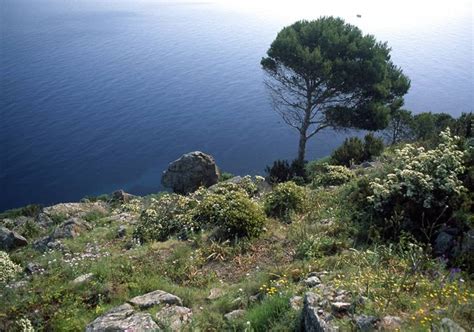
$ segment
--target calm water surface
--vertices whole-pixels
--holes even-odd
[[[271,107],[263,85],[259,61],[281,27],[302,18],[313,19],[323,15],[338,15],[390,44],[395,63],[402,67],[412,81],[412,88],[406,99],[406,106],[414,111],[447,112],[455,116],[473,110],[473,41],[472,4],[468,1],[451,1],[433,5],[429,2],[406,1],[380,4],[375,1],[358,1],[357,6],[348,1],[319,1],[282,3],[276,2],[235,1],[208,3],[166,3],[154,1],[116,1],[0,0],[0,210],[32,203],[50,204],[56,202],[77,200],[84,196],[105,193],[121,188],[138,195],[160,190],[160,177],[167,164],[187,151],[201,150],[213,155],[222,169],[237,174],[262,173],[265,165],[276,159],[294,158],[296,150],[297,134],[283,124]],[[328,155],[345,137],[328,130],[316,137],[308,146],[308,159]]]

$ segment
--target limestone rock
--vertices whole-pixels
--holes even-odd
[[[443,318],[439,324],[438,326],[433,326],[432,331],[437,332],[465,332],[466,330],[456,323],[450,319],[448,318]]]
[[[82,217],[87,214],[93,212],[97,213],[106,214],[108,211],[106,204],[103,202],[83,202],[81,203],[62,203],[47,207],[43,209],[43,213],[48,217],[61,216],[67,219],[74,217]]]
[[[310,276],[310,277],[304,280],[304,282],[305,286],[310,287],[314,287],[322,282],[321,281],[317,276]]]
[[[83,275],[82,275],[74,279],[72,282],[73,285],[77,285],[85,283],[90,281],[94,278],[94,274],[92,273],[88,273]]]
[[[178,306],[166,306],[156,314],[156,319],[167,328],[168,328],[172,331],[181,331],[184,325],[190,322],[192,317],[192,310],[186,307]]]
[[[229,321],[232,321],[242,317],[245,315],[245,310],[244,310],[238,309],[240,310],[234,310],[224,315],[224,318]]]
[[[347,302],[333,302],[331,305],[331,306],[333,313],[338,314],[344,314],[348,312],[351,308],[351,303]]]
[[[361,315],[355,317],[355,323],[358,331],[367,332],[374,331],[378,328],[377,327],[378,318],[374,316]]]
[[[146,331],[159,330],[158,325],[153,320],[149,313],[136,313],[131,305],[127,304],[124,304],[113,309],[96,319],[86,326],[86,332],[113,331],[121,332],[138,331]]]
[[[126,203],[133,199],[135,196],[131,194],[125,192],[121,189],[112,193],[112,200],[116,202],[125,203]]]
[[[178,159],[170,163],[167,170],[164,171],[162,177],[162,184],[166,187],[171,188],[175,193],[186,194],[195,191],[201,186],[208,187],[218,182],[219,175],[219,171],[212,156],[199,151],[195,151],[183,155]]]
[[[56,227],[51,236],[51,240],[54,240],[66,238],[74,238],[78,236],[82,233],[93,228],[89,224],[81,219],[77,218],[72,218],[62,223]]]
[[[5,250],[11,250],[24,246],[28,245],[28,242],[24,237],[17,233],[8,229],[8,228],[1,226],[0,227],[0,249]]]
[[[117,236],[118,238],[122,238],[126,235],[127,231],[127,229],[124,225],[120,225],[117,232]]]
[[[323,310],[318,313],[318,308],[317,306],[319,299],[317,295],[311,292],[307,292],[304,297],[303,304],[302,319],[303,331],[308,332],[332,332],[337,331],[337,328],[333,326],[327,321],[325,319]]]
[[[381,327],[385,330],[400,330],[403,322],[401,318],[397,316],[385,316],[384,318],[383,316],[381,323]]]
[[[182,300],[178,297],[174,295],[160,290],[157,290],[152,292],[139,296],[133,298],[128,301],[131,304],[142,309],[146,309],[154,306],[159,304],[178,305],[182,306]]]

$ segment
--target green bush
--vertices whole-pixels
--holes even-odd
[[[165,241],[171,236],[176,235],[180,238],[185,238],[191,233],[199,230],[199,225],[194,221],[193,214],[193,209],[197,206],[198,202],[193,198],[175,194],[163,194],[159,199],[152,198],[150,206],[145,210],[141,214],[139,222],[134,232],[134,237],[140,241],[144,242],[152,240]]]
[[[267,194],[265,198],[265,211],[268,216],[288,220],[292,212],[302,212],[304,205],[305,191],[303,187],[301,187],[290,181],[276,185],[271,193]]]
[[[320,166],[320,170],[314,177],[312,183],[312,187],[327,186],[335,186],[343,184],[349,181],[354,178],[354,174],[351,170],[344,166],[332,165],[324,164]]]
[[[246,192],[252,198],[258,191],[257,183],[264,180],[261,176],[257,176],[254,182],[251,176],[247,175],[235,181],[229,181],[221,182],[215,185],[211,188],[209,190],[217,194],[225,194],[231,191],[238,191],[242,190]]]
[[[354,164],[359,164],[365,161],[371,160],[375,157],[380,156],[384,149],[383,140],[374,136],[370,133],[365,136],[363,141],[357,137],[352,137],[345,140],[343,144],[332,153],[331,158],[334,164],[346,166],[348,167]]]
[[[200,224],[206,224],[216,229],[217,235],[220,239],[247,238],[257,237],[262,233],[265,220],[265,216],[262,209],[258,204],[251,200],[247,193],[242,190],[230,190],[226,192],[214,193],[210,192],[206,194],[196,209],[194,217]]]
[[[15,275],[16,274],[21,271],[21,267],[16,264],[12,262],[9,256],[6,252],[2,251],[0,251],[0,283],[5,283],[11,280]]]
[[[365,202],[360,208],[377,229],[381,236],[385,238],[397,238],[404,231],[412,233],[417,239],[427,241],[432,240],[438,227],[449,220],[460,206],[465,189],[460,179],[465,169],[463,162],[465,154],[459,148],[457,144],[457,137],[451,136],[449,129],[440,134],[441,143],[434,149],[429,150],[409,144],[400,149],[396,150],[392,160],[387,167],[385,174],[370,181],[368,185],[361,189],[369,194]]]
[[[300,163],[298,160],[294,160],[290,165],[287,160],[275,160],[272,166],[267,166],[265,170],[267,174],[267,181],[272,184],[285,182],[292,181],[302,185],[304,184],[307,178],[306,173],[305,165]]]

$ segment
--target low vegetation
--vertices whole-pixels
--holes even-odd
[[[2,213],[2,225],[19,232],[29,240],[28,245],[0,255],[1,286],[0,309],[0,329],[11,331],[51,330],[58,331],[81,331],[94,319],[135,296],[159,289],[180,297],[186,307],[193,310],[192,320],[182,328],[186,331],[298,331],[301,327],[302,304],[295,299],[309,291],[319,296],[322,310],[330,313],[332,302],[343,301],[350,305],[345,313],[335,313],[331,322],[343,331],[358,330],[358,317],[376,317],[382,325],[388,316],[400,323],[392,329],[423,331],[440,326],[442,318],[448,318],[467,329],[472,325],[474,310],[472,244],[467,239],[473,227],[472,200],[472,137],[457,137],[445,129],[434,142],[402,144],[385,150],[377,159],[377,166],[348,168],[337,164],[331,159],[312,162],[305,166],[305,180],[299,185],[291,181],[276,184],[266,191],[261,178],[230,179],[185,196],[165,193],[116,201],[108,197],[98,200],[91,198],[77,205],[48,208],[29,208]],[[59,234],[57,230],[72,218],[81,219],[88,227],[76,234],[53,240],[45,247],[38,244],[47,234]],[[227,319],[224,315],[240,309],[235,319]],[[311,276],[317,276],[319,283],[315,286],[309,283]],[[158,308],[145,309],[154,318]],[[91,275],[86,281],[77,281],[79,276]]]

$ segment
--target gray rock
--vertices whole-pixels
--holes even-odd
[[[178,159],[170,163],[167,170],[163,172],[161,183],[166,187],[171,188],[174,192],[182,194],[187,194],[196,190],[201,186],[209,187],[217,183],[219,176],[219,171],[212,156],[199,151],[195,151],[183,155]]]
[[[456,236],[445,231],[440,231],[435,240],[434,248],[433,248],[436,255],[444,255],[449,256],[451,251],[456,244]]]
[[[73,285],[77,285],[85,283],[90,281],[94,278],[94,274],[92,273],[88,273],[83,275],[82,275],[74,279],[72,282]]]
[[[112,200],[118,202],[122,203],[126,203],[133,199],[135,196],[131,194],[125,192],[121,189],[112,193]]]
[[[358,331],[368,332],[377,330],[377,322],[379,321],[377,317],[373,316],[361,315],[355,317],[355,323]]]
[[[181,331],[185,325],[191,321],[193,315],[192,310],[186,307],[178,306],[167,306],[157,312],[156,317],[157,321],[163,325],[163,327],[170,329],[172,331]]]
[[[244,310],[238,309],[240,310],[234,310],[224,315],[224,318],[229,321],[232,321],[241,318],[245,315],[245,310]]]
[[[127,304],[120,305],[122,306],[114,308],[105,314],[97,318],[86,326],[85,332],[113,331],[115,332],[146,331],[159,330],[159,327],[154,321],[149,313],[136,313],[131,305]]]
[[[344,314],[351,310],[351,303],[347,302],[333,302],[332,304],[331,302],[331,307],[334,314]]]
[[[305,294],[303,302],[302,319],[303,331],[308,332],[330,332],[337,331],[337,327],[333,326],[330,322],[325,320],[324,316],[324,312],[318,314],[318,309],[317,305],[319,298],[316,294],[309,292]]]
[[[31,262],[27,264],[25,268],[25,272],[28,274],[38,274],[44,272],[44,270],[42,266],[36,263],[33,263]]]
[[[67,219],[74,217],[82,217],[92,212],[106,214],[108,210],[106,203],[102,202],[84,202],[80,203],[63,203],[48,207],[44,208],[43,213],[47,216],[51,218],[55,216],[59,216],[63,217]]]
[[[68,238],[74,238],[78,236],[82,233],[91,229],[92,227],[86,222],[81,219],[77,218],[72,218],[57,226],[51,235],[50,242],[54,240]]]
[[[314,287],[322,282],[321,281],[317,276],[312,276],[304,280],[304,282],[305,286],[310,287]]]
[[[74,217],[67,220],[56,227],[50,235],[35,241],[34,246],[37,250],[43,251],[49,249],[58,250],[62,250],[63,246],[60,239],[70,238],[74,238],[80,235],[80,234],[89,230],[92,228],[88,223],[79,218]]]
[[[300,310],[303,304],[303,297],[299,296],[294,296],[289,299],[290,304],[291,308],[294,310]]]
[[[220,298],[223,294],[224,296],[224,291],[220,288],[212,288],[208,297],[206,298],[209,300],[214,300]]]
[[[433,326],[432,331],[437,332],[465,332],[466,330],[460,326],[460,325],[448,318],[443,318],[439,324],[438,326]]]
[[[0,249],[9,251],[20,247],[28,245],[28,242],[24,237],[17,233],[8,229],[8,228],[0,226]]]
[[[384,317],[383,317],[380,323],[381,323],[381,327],[385,330],[400,330],[403,322],[401,318],[397,316],[386,316]]]
[[[125,237],[125,236],[127,232],[127,227],[123,226],[125,225],[120,225],[118,230],[117,232],[117,236],[118,238],[122,238]]]
[[[160,290],[158,290],[139,296],[135,297],[128,301],[131,304],[142,309],[146,309],[154,306],[159,304],[178,305],[182,306],[182,300],[178,297],[174,295]]]

